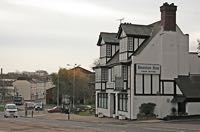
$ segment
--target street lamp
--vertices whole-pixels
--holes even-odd
[[[57,85],[58,85],[57,88],[57,106],[59,106],[59,70],[58,72]]]
[[[75,74],[76,70],[76,67],[79,67],[81,65],[74,64],[73,69],[74,67],[74,71],[73,84],[73,92],[72,95],[73,93],[72,97],[73,103],[73,108],[75,108],[75,80],[76,72]],[[67,64],[67,66],[71,66],[73,65]]]

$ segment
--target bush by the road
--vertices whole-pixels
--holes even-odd
[[[0,105],[0,112],[4,111],[4,105]]]

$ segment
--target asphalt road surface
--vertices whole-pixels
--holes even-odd
[[[1,113],[0,116],[0,132],[36,132],[34,131],[41,132],[200,132],[200,120],[195,120],[177,121],[163,122],[165,121],[159,122],[145,122],[131,121],[109,122],[103,123],[102,121],[101,123],[95,122],[89,122],[61,120],[57,120],[51,119],[51,120],[43,118],[27,118],[23,117],[15,118],[4,118]]]

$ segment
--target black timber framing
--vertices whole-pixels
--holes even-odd
[[[200,102],[200,98],[186,98],[185,102]]]
[[[173,96],[177,94],[176,84],[174,80],[162,80],[160,79],[161,77],[159,74],[159,93],[153,93],[153,81],[152,77],[153,79],[153,74],[150,74],[150,92],[149,94],[145,93],[144,79],[144,75],[146,74],[141,74],[142,76],[142,95],[141,93],[137,93],[136,88],[136,74],[137,76],[136,71],[136,65],[134,65],[134,95],[143,96]],[[167,82],[172,82],[173,84],[173,91],[172,95],[171,93],[165,93],[165,88],[164,83]],[[161,88],[161,84],[162,82],[162,86]],[[161,92],[162,90],[162,94]]]

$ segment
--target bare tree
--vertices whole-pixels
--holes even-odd
[[[95,59],[91,66],[90,65],[91,69],[92,69],[100,64],[100,59]]]

